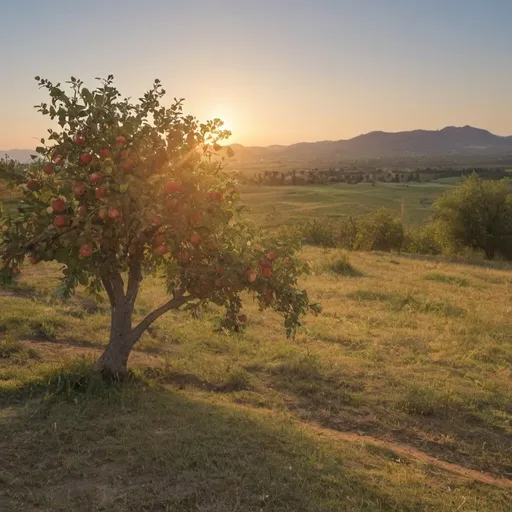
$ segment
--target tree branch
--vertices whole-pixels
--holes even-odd
[[[111,282],[110,281],[106,276],[102,275],[101,278],[102,283],[108,295],[111,307],[113,308],[115,304],[115,296],[113,287]]]
[[[62,230],[56,233],[48,233],[46,230],[39,234],[34,236],[29,240],[24,243],[21,247],[17,247],[15,251],[13,251],[9,254],[5,253],[3,260],[4,266],[6,265],[17,256],[26,254],[36,243],[41,242],[45,242],[52,243],[56,240],[62,236],[70,233],[77,230],[77,228],[71,228],[66,230]]]
[[[140,260],[130,266],[127,287],[126,298],[128,302],[135,302],[138,292],[140,284],[142,280],[142,276]]]
[[[131,332],[129,337],[133,346],[149,326],[161,316],[172,309],[177,309],[187,302],[196,298],[194,295],[188,295],[187,296],[175,297],[146,316]]]

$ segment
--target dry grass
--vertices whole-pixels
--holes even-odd
[[[19,286],[0,295],[0,405],[4,406],[0,414],[0,510],[12,510],[313,511],[429,510],[434,511],[509,511],[510,487],[504,486],[512,471],[512,342],[512,275],[505,265],[498,269],[439,260],[361,253],[338,254],[310,248],[303,252],[316,271],[303,283],[324,308],[319,318],[309,318],[293,342],[285,339],[280,319],[272,313],[260,314],[254,304],[248,303],[249,328],[243,336],[212,333],[219,314],[213,307],[196,320],[181,312],[164,317],[144,336],[130,362],[135,371],[134,379],[119,389],[107,388],[90,376],[90,361],[68,362],[82,353],[94,358],[107,338],[109,315],[102,305],[92,310],[78,297],[66,306],[53,302],[50,291],[57,275],[55,266],[28,267]],[[165,298],[155,279],[147,279],[138,308],[140,316]],[[435,459],[408,457],[404,445],[461,467],[456,472],[435,464]],[[476,481],[475,474],[463,476],[464,467],[488,473],[487,483]],[[357,270],[357,279],[343,270],[348,268]],[[339,273],[330,266],[342,260]]]

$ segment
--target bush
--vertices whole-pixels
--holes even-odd
[[[302,234],[306,243],[321,246],[325,248],[339,248],[352,249],[357,235],[357,228],[356,221],[351,217],[346,218],[320,220],[316,219],[305,224],[302,229]]]
[[[382,208],[374,212],[366,215],[360,218],[357,223],[357,233],[354,244],[354,248],[359,250],[376,251],[401,251],[405,237],[403,225],[400,219],[395,216],[391,210]]]
[[[403,250],[406,252],[416,254],[437,255],[443,253],[443,247],[441,239],[440,228],[439,223],[431,223],[417,230],[408,232],[405,237]]]
[[[462,184],[438,198],[434,204],[435,216],[444,245],[451,247],[453,252],[459,252],[467,248],[474,250],[483,250],[487,259],[492,259],[498,254],[508,259],[512,259],[512,197],[506,180],[494,181],[484,181],[474,173]]]

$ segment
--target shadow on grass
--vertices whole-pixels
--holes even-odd
[[[430,255],[426,255],[405,253],[401,253],[400,257],[407,259],[432,262],[460,264],[498,270],[512,270],[512,262],[497,260],[488,260],[476,257],[474,258],[470,258],[462,256],[452,256]]]
[[[433,456],[479,470],[483,469],[498,474],[508,474],[512,472],[509,454],[512,450],[512,445],[507,427],[508,395],[469,397],[430,387],[422,387],[408,384],[394,391],[385,403],[376,403],[370,392],[365,389],[365,378],[358,374],[350,373],[350,368],[338,368],[327,365],[314,355],[306,354],[296,354],[269,370],[267,385],[287,397],[287,407],[297,416],[334,430],[347,431],[359,431],[414,446]],[[484,452],[481,447],[484,441],[487,445]]]
[[[447,300],[434,301],[428,298],[416,296],[409,293],[384,293],[371,290],[357,290],[346,295],[349,298],[358,301],[370,301],[381,302],[389,309],[397,312],[401,311],[415,313],[432,314],[449,317],[458,317],[466,315],[464,309],[453,305]]]
[[[424,275],[423,279],[431,281],[435,281],[443,283],[448,284],[454,285],[462,287],[466,287],[470,285],[470,283],[468,279],[453,275],[446,274],[435,272],[431,272]]]
[[[484,486],[459,484],[448,496],[443,496],[435,481],[417,467],[408,466],[407,478],[393,476],[394,471],[403,472],[389,466],[389,458],[356,445],[321,438],[305,431],[279,415],[254,412],[224,403],[214,403],[208,395],[188,395],[145,385],[137,378],[114,389],[97,389],[86,383],[91,367],[82,362],[72,370],[53,375],[50,380],[56,395],[54,401],[33,400],[2,411],[0,418],[0,450],[2,458],[0,510],[151,511],[244,511],[305,512],[431,510],[448,511],[464,500],[472,509],[505,511],[505,493]],[[63,389],[72,391],[63,394],[74,399],[58,399]]]

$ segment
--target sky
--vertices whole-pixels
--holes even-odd
[[[138,97],[159,77],[169,93],[169,105],[174,96],[186,98],[185,110],[203,120],[219,116],[234,133],[230,141],[250,145],[289,144],[302,141],[345,139],[374,130],[397,131],[420,128],[438,129],[448,125],[473,125],[501,135],[512,135],[512,0],[90,0],[79,2],[67,0],[0,0],[0,149],[33,148],[49,126],[49,121],[32,108],[46,98],[33,78],[36,74],[61,83],[73,75],[92,85],[95,77],[113,74],[122,95]]]

